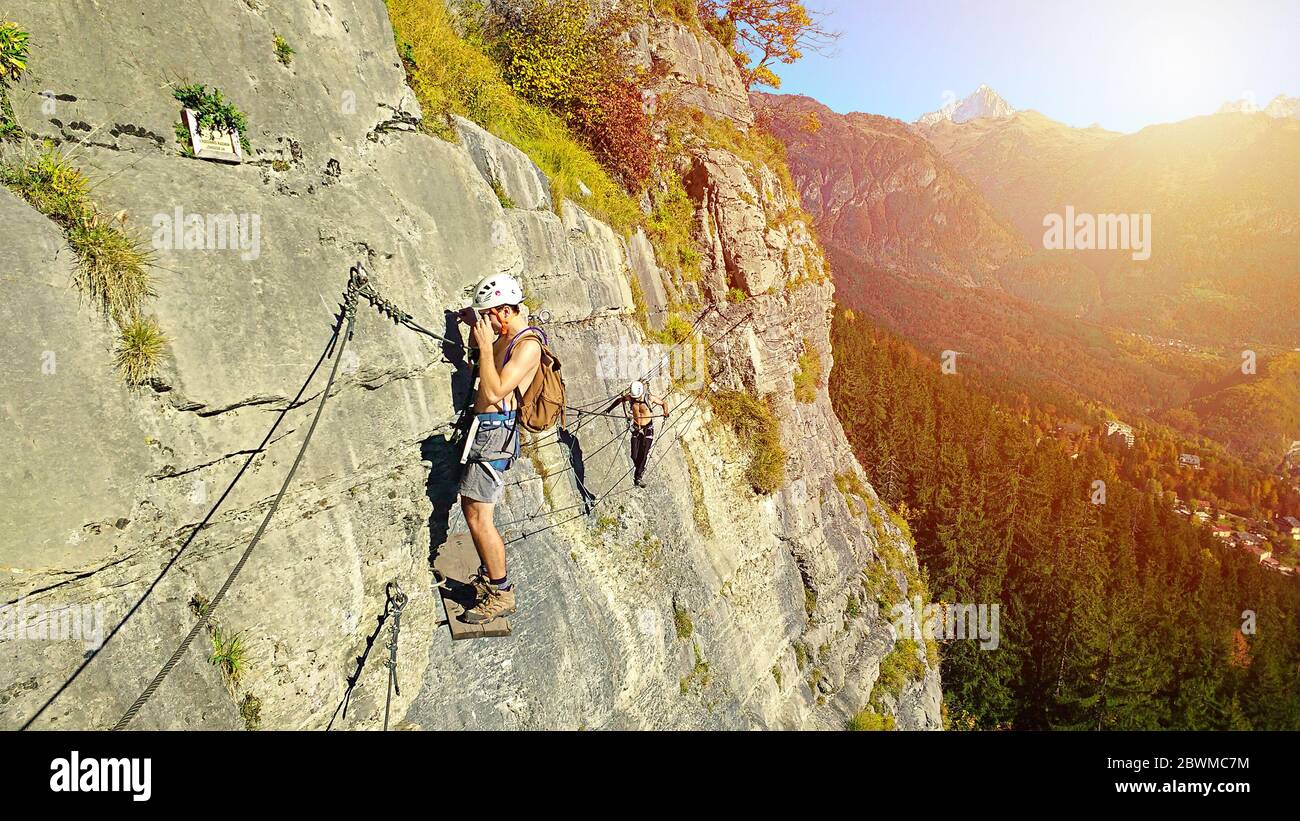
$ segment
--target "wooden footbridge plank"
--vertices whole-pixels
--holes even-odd
[[[508,618],[501,617],[484,624],[469,624],[462,620],[464,612],[474,605],[475,593],[470,581],[479,568],[480,560],[469,533],[460,533],[449,536],[447,541],[437,549],[434,559],[434,568],[445,581],[440,589],[452,640],[459,640],[510,636],[511,629]]]

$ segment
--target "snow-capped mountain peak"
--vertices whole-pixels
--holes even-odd
[[[1238,99],[1224,103],[1219,109],[1217,113],[1262,113],[1275,118],[1300,118],[1300,97],[1291,97],[1280,94],[1262,108],[1250,94]]]
[[[1015,109],[995,91],[982,83],[973,93],[964,99],[951,101],[936,111],[923,115],[917,120],[917,124],[922,126],[931,125],[945,120],[957,123],[962,123],[981,118],[1006,118],[1015,114]]]

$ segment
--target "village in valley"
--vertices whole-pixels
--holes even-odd
[[[1214,537],[1230,548],[1245,550],[1254,556],[1262,568],[1300,581],[1300,517],[1289,511],[1274,512],[1268,516],[1244,516],[1225,510],[1209,501],[1195,498],[1185,499],[1175,495],[1173,505],[1176,512],[1199,526],[1210,529]],[[1137,435],[1131,425],[1111,418],[1095,428],[1075,422],[1060,423],[1052,430],[1052,437],[1072,442],[1077,448],[1086,440],[1098,440],[1119,450],[1132,450],[1137,441]],[[1300,439],[1293,442],[1275,469],[1278,480],[1300,492]],[[1177,455],[1176,470],[1199,471],[1203,469],[1201,455],[1182,452]]]
[[[1216,509],[1204,501],[1178,499],[1175,504],[1176,512],[1203,526],[1211,528],[1214,536],[1226,545],[1248,551],[1257,558],[1261,566],[1286,576],[1296,577],[1297,567],[1300,563],[1300,519],[1293,515],[1277,514],[1271,520],[1245,517]],[[1300,486],[1300,441],[1295,441],[1277,468],[1279,476],[1293,486]],[[1180,464],[1196,469],[1200,468],[1199,456],[1181,454]]]

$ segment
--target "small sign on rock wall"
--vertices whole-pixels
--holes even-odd
[[[200,130],[198,115],[192,109],[184,108],[182,112],[182,121],[188,130],[193,153],[196,158],[234,164],[241,164],[243,160],[239,133],[233,129],[225,132],[217,130]]]

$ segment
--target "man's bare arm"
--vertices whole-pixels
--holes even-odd
[[[510,359],[502,370],[498,373],[493,356],[488,352],[480,358],[480,394],[493,404],[499,403],[519,386],[526,377],[537,369],[541,360],[541,344],[535,337],[529,336],[519,341],[513,350]]]

